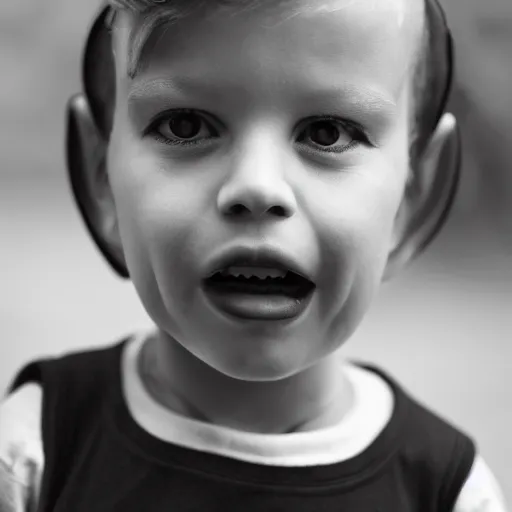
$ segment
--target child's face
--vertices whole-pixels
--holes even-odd
[[[117,94],[114,125],[108,159],[109,179],[115,203],[122,246],[131,277],[148,312],[160,328],[209,365],[230,376],[250,380],[277,379],[296,373],[332,353],[353,332],[366,312],[382,278],[399,229],[396,220],[407,180],[411,97],[411,75],[421,27],[420,1],[365,1],[341,0],[324,2],[316,12],[306,1],[293,3],[302,13],[257,8],[230,15],[219,11],[207,16],[196,14],[159,34],[141,73],[133,81],[126,76],[127,43],[130,20],[122,16],[116,38]],[[227,298],[228,308],[236,314],[227,314],[204,285],[204,279],[217,269],[216,257],[239,247],[254,249],[271,248],[288,256],[315,286],[302,311],[285,309],[286,300],[262,295]],[[178,109],[189,109],[188,113],[176,115]],[[189,144],[174,143],[181,138]]]

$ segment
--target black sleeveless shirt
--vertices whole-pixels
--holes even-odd
[[[122,390],[121,361],[125,340],[106,348],[69,354],[62,357],[37,361],[27,366],[16,376],[11,391],[28,382],[39,382],[43,388],[42,433],[45,462],[38,512],[274,512],[451,512],[473,464],[476,449],[472,440],[409,397],[394,380],[377,368],[364,366],[383,378],[392,388],[395,398],[395,408],[389,423],[374,442],[362,454],[336,464],[307,467],[264,466],[177,446],[153,437],[136,423],[129,412]]]

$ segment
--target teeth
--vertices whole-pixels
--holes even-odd
[[[260,279],[275,278],[284,278],[287,272],[279,269],[269,268],[245,267],[230,267],[224,270],[220,273],[224,276],[230,276],[237,277],[241,276],[247,278],[255,277]]]

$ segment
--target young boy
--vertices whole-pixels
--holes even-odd
[[[471,439],[418,404],[381,370],[344,361],[339,350],[364,317],[381,281],[396,272],[431,240],[451,201],[458,166],[458,139],[454,117],[443,112],[451,73],[449,38],[439,6],[430,0],[265,0],[255,1],[115,0],[94,26],[85,59],[85,94],[72,101],[68,160],[75,195],[93,237],[116,270],[131,279],[156,328],[106,348],[32,363],[19,373],[0,409],[0,511],[232,511],[504,511],[499,489]]]

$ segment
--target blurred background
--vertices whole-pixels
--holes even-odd
[[[346,347],[347,354],[379,363],[392,372],[415,396],[473,436],[502,485],[507,501],[512,504],[512,69],[512,0],[444,0],[458,49],[458,80],[452,107],[462,125],[464,140],[463,180],[452,217],[439,238],[403,276],[384,287],[365,323]],[[130,285],[116,278],[101,258],[87,236],[70,197],[64,167],[64,111],[67,98],[79,89],[79,58],[86,31],[99,2],[90,0],[0,1],[0,326],[0,391],[4,389],[18,367],[33,357],[109,343],[133,330],[150,324]]]

